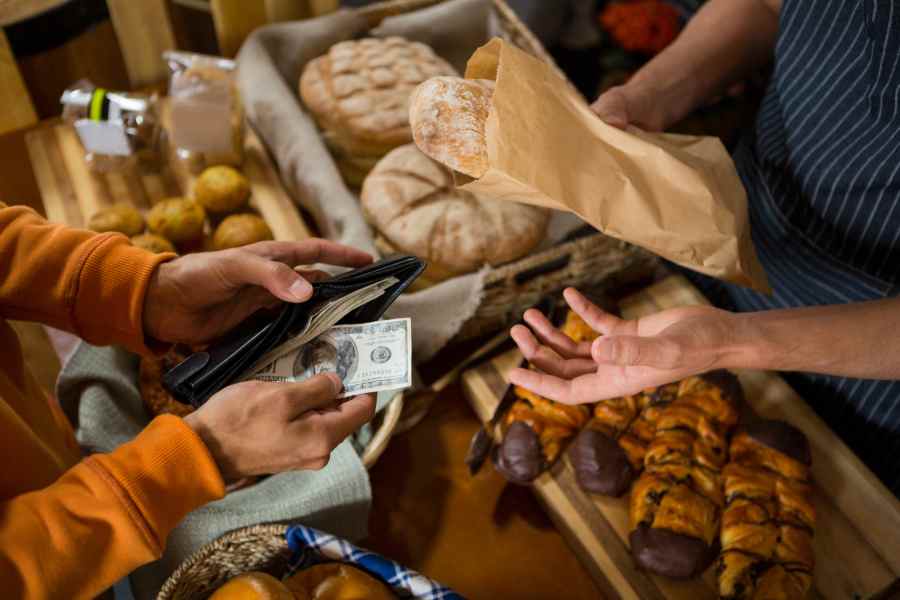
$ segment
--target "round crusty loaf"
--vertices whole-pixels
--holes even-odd
[[[361,199],[365,216],[391,246],[402,252],[414,254],[432,263],[432,274],[442,273],[447,277],[474,271],[486,264],[496,265],[516,259],[528,253],[544,238],[549,214],[547,210],[504,200],[496,200],[456,188],[452,172],[426,156],[410,143],[394,150],[378,163],[363,185]]]
[[[419,85],[413,93],[410,102],[409,118],[415,143],[425,154],[444,165],[475,178],[481,177],[489,167],[485,139],[485,123],[488,117],[494,85],[490,80],[469,80],[456,77],[435,77]]]
[[[455,74],[453,67],[439,57],[426,45],[397,37],[373,38],[341,42],[331,47],[328,53],[311,61],[306,65],[299,82],[300,96],[323,131],[326,141],[333,150],[348,157],[382,156],[389,150],[412,141],[408,118],[409,97],[415,87],[430,77]]]

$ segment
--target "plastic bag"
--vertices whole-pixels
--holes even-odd
[[[85,161],[93,172],[105,172],[126,170],[142,162],[159,162],[160,127],[157,108],[158,102],[157,96],[107,90],[96,86],[88,80],[80,80],[64,91],[61,97],[63,119],[74,126],[85,151]]]
[[[240,166],[243,161],[244,136],[245,130],[243,105],[234,78],[235,61],[216,57],[177,51],[169,51],[162,54],[170,69],[169,93],[170,103],[169,138],[179,158],[188,162],[192,171],[197,171],[209,166],[222,165]]]

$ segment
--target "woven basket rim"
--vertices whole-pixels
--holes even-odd
[[[253,537],[261,539],[266,538],[281,538],[284,544],[284,548],[288,548],[285,535],[290,526],[285,523],[262,523],[243,527],[232,530],[209,542],[201,547],[178,566],[170,575],[160,589],[157,596],[158,600],[170,598],[175,591],[178,584],[193,568],[217,554],[220,549],[230,544],[235,540]]]

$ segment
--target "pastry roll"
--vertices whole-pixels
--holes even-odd
[[[511,392],[517,397],[503,421],[504,437],[494,455],[495,468],[510,482],[528,484],[556,461],[565,444],[575,436],[590,419],[590,409],[583,405],[572,406],[548,400],[516,385]],[[591,341],[598,336],[577,314],[569,310],[561,331],[576,342]]]
[[[729,600],[777,600],[804,597],[811,586],[814,557],[812,541],[815,524],[815,512],[812,504],[809,471],[811,460],[808,442],[800,431],[782,421],[760,421],[747,426],[733,438],[730,449],[731,460],[723,470],[725,502],[720,538],[722,551],[716,564],[720,597]]]
[[[601,401],[595,405],[591,422],[577,437],[570,448],[569,455],[575,469],[576,479],[582,489],[589,492],[618,497],[627,490],[633,479],[642,469],[646,449],[655,432],[656,422],[661,412],[676,396],[679,384],[675,383],[646,390],[638,394]]]
[[[721,470],[727,461],[727,436],[738,420],[741,397],[740,387],[734,375],[721,371],[686,379],[679,383],[678,396],[660,411],[656,420],[655,432],[644,453],[643,472],[632,488],[629,507],[631,532],[629,537],[632,553],[637,563],[650,571],[671,577],[684,578],[698,575],[712,562],[718,552],[720,517],[724,502]]]
[[[572,406],[548,400],[516,386],[513,391],[517,398],[504,419],[504,438],[494,457],[495,466],[509,481],[526,485],[556,461],[565,443],[573,437],[589,419],[589,409],[584,406]]]

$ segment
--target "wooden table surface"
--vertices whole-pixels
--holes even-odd
[[[452,385],[439,396],[427,418],[412,431],[396,436],[371,472],[374,501],[370,521],[370,536],[362,544],[453,587],[470,599],[513,598],[520,600],[551,598],[583,599],[602,598],[590,577],[527,489],[509,485],[487,465],[475,478],[470,478],[463,462],[469,440],[478,428],[478,421],[466,402],[460,385]],[[0,136],[0,202],[29,205],[43,214],[43,205],[24,142],[25,130]],[[49,390],[60,366],[42,328],[29,324],[15,325],[23,341],[27,360]]]

